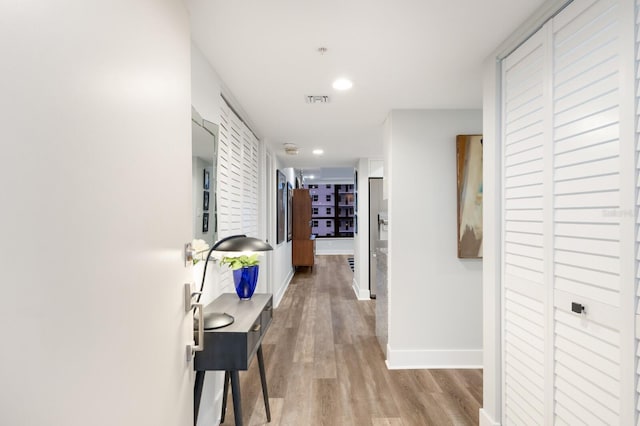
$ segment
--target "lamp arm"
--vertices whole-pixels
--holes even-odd
[[[207,269],[209,257],[211,256],[212,252],[218,248],[220,244],[228,240],[240,237],[246,237],[246,235],[231,235],[233,236],[226,237],[218,241],[212,246],[204,260],[205,264],[204,265],[203,275],[199,293],[197,298],[196,303],[199,303],[204,288]]]

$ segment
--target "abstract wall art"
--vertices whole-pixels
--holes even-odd
[[[482,258],[483,240],[483,153],[483,140],[482,135],[458,135],[456,140],[457,164],[457,179],[458,257],[463,258]]]
[[[286,219],[287,187],[286,177],[280,170],[276,170],[276,180],[277,184],[276,199],[277,227],[277,244],[279,244],[285,240],[286,236]]]

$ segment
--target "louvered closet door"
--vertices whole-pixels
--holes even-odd
[[[230,108],[224,103],[221,109],[220,133],[218,153],[217,181],[218,225],[218,237],[221,238],[237,234],[245,234],[251,236],[257,236],[258,226],[258,187],[259,153],[258,140],[248,128]],[[231,273],[227,270],[223,275],[219,285],[219,291],[233,291]]]
[[[620,120],[620,73],[618,1],[575,1],[553,21],[553,183],[554,187],[553,212],[554,341],[555,411],[556,424],[620,425],[621,397],[621,265]],[[571,311],[572,301],[586,306],[586,315],[577,315]]]
[[[504,418],[505,424],[522,425],[544,425],[545,363],[545,304],[544,261],[546,254],[543,249],[544,201],[543,185],[544,181],[543,147],[545,139],[545,122],[544,107],[546,102],[544,72],[545,65],[543,32],[539,32],[503,61],[503,140],[504,144],[503,175],[504,179],[503,200],[504,233],[503,240],[504,263],[503,276],[503,307],[504,321],[503,338]]]
[[[243,190],[242,197],[242,211],[243,233],[250,235],[257,236],[258,230],[258,148],[255,137],[245,125],[242,134],[242,145],[243,149],[242,164],[242,186]]]
[[[503,419],[505,424],[612,425],[636,424],[638,390],[634,385],[637,360],[637,320],[633,320],[640,275],[633,236],[640,242],[632,211],[640,201],[633,134],[640,95],[633,80],[631,54],[640,59],[632,45],[634,0],[575,0],[521,47],[503,61],[503,209],[504,227],[503,252],[503,306],[504,404]],[[585,306],[584,314],[572,312],[572,303]],[[636,91],[636,107],[631,101]]]

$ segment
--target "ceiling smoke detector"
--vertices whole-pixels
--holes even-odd
[[[298,147],[294,144],[290,143],[285,143],[284,146],[285,153],[288,155],[298,155],[299,151]]]
[[[307,95],[306,98],[306,103],[312,104],[319,103],[329,103],[329,96],[323,95]]]

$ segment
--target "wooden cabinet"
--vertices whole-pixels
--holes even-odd
[[[309,239],[305,240],[293,240],[292,251],[292,264],[295,266],[307,266],[312,267],[314,266],[315,246],[315,240]]]
[[[292,263],[294,267],[300,266],[314,267],[315,245],[315,239],[312,239],[311,232],[311,223],[312,209],[310,193],[308,189],[295,189],[293,193],[292,204],[293,202],[293,220]]]

